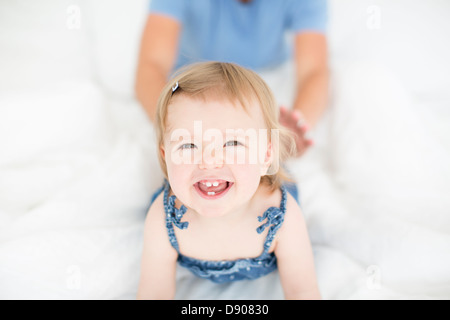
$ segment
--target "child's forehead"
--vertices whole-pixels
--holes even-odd
[[[168,131],[181,125],[190,126],[196,122],[200,121],[207,125],[212,124],[218,127],[237,128],[244,125],[248,127],[251,126],[265,126],[264,115],[260,106],[256,99],[247,100],[244,106],[239,101],[220,97],[193,97],[185,95],[178,95],[173,99],[168,107],[167,122],[167,127]]]
[[[231,97],[207,95],[203,96],[190,96],[183,94],[174,97],[168,107],[168,116],[178,115],[185,118],[195,112],[196,116],[201,118],[210,116],[211,114],[218,118],[219,115],[230,114],[239,114],[244,113],[250,117],[255,117],[259,114],[264,116],[259,102],[254,98],[246,98],[242,103],[236,98]]]

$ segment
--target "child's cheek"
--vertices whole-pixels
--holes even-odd
[[[192,173],[192,165],[177,164],[173,164],[168,165],[168,180],[169,178],[171,188],[176,195],[180,200],[186,200],[186,197],[189,193],[190,188],[192,183],[191,179]]]
[[[193,165],[192,164],[180,162],[181,163],[171,162],[167,164],[167,169],[169,177],[171,184],[175,182],[179,182],[181,180],[186,180],[192,170]]]

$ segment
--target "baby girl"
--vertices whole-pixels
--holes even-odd
[[[207,62],[189,66],[179,72],[163,90],[158,103],[156,123],[159,160],[166,179],[164,186],[154,195],[145,224],[141,276],[138,294],[138,299],[174,299],[176,290],[176,263],[188,269],[197,276],[219,283],[255,279],[266,275],[278,269],[285,299],[321,299],[316,279],[312,250],[301,208],[286,187],[290,182],[281,164],[295,151],[295,144],[287,131],[278,122],[279,110],[270,89],[256,73],[231,63]]]

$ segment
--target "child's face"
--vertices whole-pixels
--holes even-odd
[[[167,167],[168,178],[172,189],[177,198],[187,207],[192,209],[202,216],[215,217],[222,216],[238,208],[246,205],[254,195],[259,185],[261,176],[265,175],[271,162],[271,145],[267,137],[267,131],[262,112],[258,103],[249,103],[248,114],[240,104],[235,106],[228,101],[206,101],[195,99],[180,95],[175,97],[169,108],[167,117],[168,129],[164,138],[164,144],[161,148]]]

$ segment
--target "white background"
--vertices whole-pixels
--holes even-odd
[[[38,0],[0,0],[0,299],[134,299],[139,276],[143,223],[151,194],[160,185],[162,178],[155,156],[152,128],[134,97],[133,86],[140,38],[148,7],[147,0]],[[313,134],[317,141],[316,148],[289,166],[298,179],[304,213],[307,220],[314,249],[320,288],[325,299],[450,299],[450,172],[450,80],[450,44],[450,3],[445,0],[331,0],[329,34],[332,76],[330,108],[322,123]],[[198,279],[179,269],[177,298],[278,299],[282,294],[277,273],[250,283],[243,282],[220,286]],[[282,101],[284,84],[279,74],[264,75]]]

